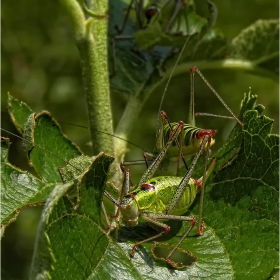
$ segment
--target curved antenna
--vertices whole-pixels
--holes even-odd
[[[146,152],[148,151],[144,149],[138,145],[128,140],[113,134],[96,129],[93,129],[96,131],[103,134],[119,139],[128,143],[138,148],[144,152]],[[66,122],[62,121],[59,121],[59,123],[61,123],[69,125],[78,127],[86,129],[90,129],[86,126],[80,125]]]
[[[113,134],[96,129],[94,130],[96,131],[103,134],[119,139],[128,143],[137,148],[138,148],[144,152],[149,154],[151,154],[147,152],[147,150],[136,144],[126,139]],[[57,122],[62,123],[68,125],[74,126],[86,129],[90,130],[89,129],[87,126],[85,126],[77,124],[70,123],[58,120],[60,121]],[[10,114],[8,112],[2,111],[2,113]],[[5,131],[7,130],[2,129]]]
[[[66,164],[68,164],[79,171],[80,172],[82,172],[82,170],[80,170],[75,166],[70,163],[66,160],[62,158],[56,154],[49,150],[39,145],[34,143],[31,141],[20,136],[9,131],[2,128],[1,129],[1,130],[20,139],[27,142],[32,144],[34,146],[32,147],[37,147],[45,151],[53,156],[57,158]]]
[[[160,115],[161,110],[162,112],[162,107],[163,101],[172,77],[182,55],[186,47],[192,33],[196,25],[196,23],[195,23],[192,28],[185,42],[177,59],[173,67],[165,87],[163,93],[160,103],[158,113],[156,125],[156,135],[158,134],[158,130]],[[207,0],[208,4],[208,9],[210,13],[210,14],[207,20],[208,21],[207,24],[206,30],[201,30],[203,36],[214,24],[215,24],[217,16],[217,10],[215,5],[212,1],[208,0]]]
[[[190,35],[189,35],[186,40],[180,53],[175,63],[169,76],[168,80],[164,89],[162,97],[160,103],[158,113],[156,125],[156,136],[158,132],[159,121],[160,117],[160,113],[162,110],[162,106],[166,93],[172,77],[178,64],[181,57],[186,47],[190,37]]]

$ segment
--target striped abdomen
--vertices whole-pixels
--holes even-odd
[[[206,130],[195,127],[188,124],[184,124],[183,136],[182,145],[182,152],[184,156],[189,155],[195,154],[198,150],[200,146],[203,139],[203,135],[201,138],[200,132],[205,132],[205,131],[213,134],[213,135],[218,131],[210,130]],[[169,158],[177,157],[178,155],[178,148],[175,141],[174,140],[172,144],[170,147],[167,152],[166,157]],[[163,127],[163,135],[162,146],[157,149],[160,150],[168,140],[170,136],[171,132],[169,125],[168,124]],[[178,140],[179,144],[180,142],[181,133],[179,130],[175,138]],[[172,130],[173,128],[174,130],[177,125],[177,123],[171,123]],[[212,146],[215,142],[215,141],[211,136],[211,141],[210,146]]]

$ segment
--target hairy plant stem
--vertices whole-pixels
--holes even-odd
[[[72,22],[76,42],[80,55],[84,89],[86,96],[89,124],[91,135],[94,156],[102,151],[115,157],[114,139],[96,131],[103,131],[113,135],[112,114],[110,100],[110,93],[108,73],[107,32],[108,19],[107,12],[107,0],[97,0],[87,1],[88,5],[87,10],[90,14],[87,20],[82,6],[84,2],[80,0],[80,4],[75,0],[60,0],[63,5],[66,9]],[[117,186],[121,186],[122,176],[119,166],[118,158],[113,164],[113,168],[118,171],[110,181]]]
[[[70,16],[73,26],[76,43],[80,54],[83,80],[88,112],[89,125],[93,147],[93,154],[97,154],[102,151],[114,156],[113,139],[102,134],[96,132],[97,129],[108,133],[113,134],[112,119],[108,73],[107,56],[107,23],[108,19],[106,15],[107,7],[107,0],[100,0],[90,1],[88,8],[95,14],[100,16],[86,18],[81,5],[75,0],[60,0]]]

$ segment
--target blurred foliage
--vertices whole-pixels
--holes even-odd
[[[2,125],[5,129],[16,132],[5,113],[6,109],[7,91],[11,92],[15,98],[27,102],[35,111],[46,110],[50,111],[57,120],[86,125],[86,116],[79,57],[72,35],[72,31],[69,19],[65,12],[57,2],[51,1],[36,1],[32,0],[20,1],[11,0],[2,3],[2,102],[1,106],[2,118]],[[234,112],[238,112],[243,93],[248,91],[248,87],[252,86],[252,93],[258,95],[258,102],[264,105],[268,116],[275,119],[274,132],[278,131],[278,106],[279,102],[278,83],[271,79],[231,70],[213,71],[202,71],[211,84],[222,96]],[[37,225],[41,209],[37,208],[26,209],[20,213],[18,220],[7,229],[2,244],[2,279],[27,279]],[[227,38],[234,38],[240,31],[259,19],[269,19],[278,18],[278,2],[274,0],[260,1],[248,1],[234,0],[229,1],[215,0],[218,11],[217,26]],[[131,134],[130,141],[141,144],[146,150],[150,151],[154,148],[155,126],[160,98],[164,85],[150,97],[136,123]],[[187,118],[189,98],[189,75],[173,77],[163,107],[172,121]],[[225,114],[225,110],[213,96],[205,84],[198,77],[195,87],[196,96],[195,101],[197,110],[201,112],[211,112],[217,114]],[[220,146],[231,129],[228,125],[229,121],[206,118],[200,118],[197,122],[197,126],[218,129],[216,149]],[[91,150],[86,144],[89,140],[89,134],[87,130],[65,125],[64,132],[88,154]],[[125,96],[113,91],[112,96],[112,104],[115,124],[120,117],[127,101]],[[11,138],[14,143],[10,155],[10,161],[20,168],[26,169],[25,165],[26,161],[21,153],[21,145],[17,139]],[[141,157],[141,151],[135,149],[128,156],[135,159]]]

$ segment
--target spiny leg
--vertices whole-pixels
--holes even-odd
[[[202,181],[200,189],[200,201],[199,212],[199,216],[197,228],[197,231],[199,235],[202,235],[204,231],[204,225],[202,219],[203,206],[204,192],[205,188],[205,184],[207,177],[207,164],[208,162],[210,149],[211,137],[208,137],[207,141],[207,145],[206,152],[204,159],[204,164]],[[210,169],[210,173],[212,172]]]
[[[133,257],[138,246],[142,244],[153,240],[162,236],[166,234],[170,231],[170,226],[158,221],[158,220],[162,219],[163,220],[171,220],[184,221],[188,221],[192,222],[187,232],[188,233],[189,233],[196,223],[194,218],[193,217],[179,216],[171,215],[167,215],[159,213],[158,214],[150,213],[141,213],[141,218],[146,221],[163,228],[165,230],[153,236],[143,240],[135,244],[134,245],[132,250],[130,254],[132,258]]]
[[[202,116],[207,116],[211,117],[222,118],[226,119],[235,120],[235,119],[234,117],[219,115],[209,113],[205,113],[197,112],[196,114],[195,112],[195,117]]]
[[[149,167],[149,163],[151,163],[154,161],[152,160],[148,160],[148,156],[151,157],[155,158],[156,156],[152,154],[144,152],[143,155],[144,160],[140,160],[128,161],[121,162],[120,167],[123,172],[124,172],[124,167],[127,166],[142,165],[146,165],[147,169]]]
[[[167,205],[165,211],[166,215],[167,214],[173,213],[172,212],[180,200],[188,184],[192,174],[195,166],[202,152],[204,147],[208,140],[209,136],[207,134],[203,139],[201,143],[200,147],[193,160],[187,172],[183,178],[178,186],[176,191],[172,198]]]
[[[179,174],[180,162],[181,158],[183,162],[187,170],[188,168],[188,167],[185,160],[184,156],[182,152],[183,138],[183,133],[184,129],[182,126],[180,133],[180,140],[178,141],[176,136],[174,140],[178,148],[178,152],[177,167],[177,177]],[[173,131],[171,124],[167,115],[164,111],[161,111],[160,114],[163,120],[164,119],[166,121],[169,127],[171,132]],[[162,126],[161,131],[163,131],[163,127]],[[163,134],[160,136],[163,137]]]
[[[105,231],[107,234],[110,233],[111,225],[106,211],[103,201],[101,201],[101,210],[105,218],[106,223],[107,225],[107,229],[106,227]]]
[[[116,207],[117,205],[117,210],[115,210],[115,214],[110,216],[110,219],[113,219],[113,223],[118,224],[119,224],[120,210],[121,207],[122,209],[121,202],[123,197],[127,195],[130,191],[130,170],[128,169],[127,168],[124,172],[124,178],[120,195],[119,201],[112,196],[109,192],[105,190],[103,194],[106,197],[111,201],[113,202]],[[106,211],[104,207],[103,213],[104,213],[107,224],[108,224],[108,216],[106,213]]]
[[[130,11],[132,8],[132,6],[134,2],[134,0],[131,0],[126,13],[125,18],[124,20],[121,28],[118,27],[118,25],[115,25],[115,29],[117,30],[118,34],[122,34],[126,25],[129,15]]]
[[[201,72],[196,66],[192,66],[190,67],[191,79],[191,95],[193,99],[194,93],[194,77],[195,73],[198,73],[199,75],[206,84],[210,89],[216,96],[219,100],[229,112],[236,121],[242,126],[243,126],[243,124],[237,117],[225,102],[212,86],[210,84]],[[194,120],[194,109],[192,109],[192,116]]]
[[[198,151],[195,156],[187,172],[180,183],[173,197],[169,202],[165,210],[165,213],[168,214],[172,213],[172,212],[180,200],[188,184],[192,174],[195,166],[204,148],[206,143],[207,143],[207,147],[206,152],[204,163],[204,171],[202,185],[202,195],[201,202],[203,202],[204,189],[206,170],[206,168],[209,156],[209,150],[212,136],[213,135],[206,130],[204,131],[199,131],[200,135],[200,137],[203,137],[201,144]],[[201,226],[202,209],[202,205],[201,207],[200,222],[199,226]],[[211,129],[210,132],[212,132]],[[217,132],[216,130],[215,133]]]
[[[173,197],[167,206],[165,211],[167,214],[171,213],[177,204],[180,200],[182,196],[184,191],[188,184],[195,165],[206,143],[207,143],[207,148],[205,157],[204,162],[204,170],[203,175],[201,179],[197,180],[197,187],[201,189],[200,205],[199,212],[199,217],[198,228],[197,230],[200,235],[202,235],[204,230],[204,226],[202,220],[203,199],[204,195],[204,189],[205,183],[207,179],[213,171],[215,166],[216,160],[214,159],[211,163],[209,168],[207,171],[207,164],[209,156],[209,150],[211,141],[211,137],[207,133],[204,137],[199,150],[194,158],[188,171],[180,183]],[[193,227],[189,228],[180,240],[174,247],[167,257],[166,261],[171,264],[170,258],[175,251],[177,249]]]
[[[168,149],[174,140],[180,128],[184,127],[184,123],[181,121],[179,121],[176,127],[172,132],[170,137],[167,142],[165,146],[157,156],[150,166],[149,167],[142,176],[139,182],[139,185],[143,184],[152,177],[158,168],[162,161]]]

